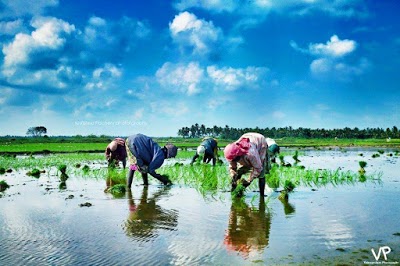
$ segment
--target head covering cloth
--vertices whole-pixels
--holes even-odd
[[[238,141],[227,145],[224,150],[224,155],[227,160],[230,161],[234,160],[236,157],[246,155],[248,152],[250,148],[250,142],[248,138],[243,138]]]

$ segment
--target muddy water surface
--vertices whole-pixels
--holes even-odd
[[[301,164],[312,169],[339,169],[357,171],[359,160],[367,161],[367,172],[382,172],[381,181],[339,186],[313,187],[299,187],[291,194],[288,202],[278,201],[276,192],[270,191],[265,203],[259,200],[256,192],[248,192],[244,200],[232,200],[229,193],[221,192],[215,197],[204,197],[192,188],[180,185],[164,188],[153,182],[147,189],[139,185],[133,186],[132,191],[118,198],[103,192],[106,185],[104,179],[92,179],[79,176],[70,176],[66,183],[67,188],[60,191],[58,177],[54,174],[43,174],[37,179],[26,176],[24,170],[0,176],[0,180],[5,180],[12,186],[0,196],[0,265],[7,265],[252,265],[281,265],[306,263],[314,265],[342,263],[350,265],[361,265],[375,260],[370,248],[377,250],[382,246],[389,246],[392,251],[388,255],[388,262],[400,261],[400,206],[399,202],[400,182],[400,160],[398,156],[390,156],[386,153],[377,158],[371,159],[376,150],[328,150],[324,151],[300,151]]]

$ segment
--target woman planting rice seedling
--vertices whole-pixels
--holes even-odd
[[[268,145],[265,137],[258,133],[246,133],[240,137],[238,141],[227,145],[224,150],[224,154],[229,163],[229,169],[232,180],[232,192],[236,189],[239,179],[244,188],[248,187],[255,178],[258,178],[259,182],[260,196],[264,197],[265,181],[265,173],[269,173],[269,169],[267,167],[267,161],[269,158],[267,151]],[[242,175],[248,173],[250,170],[250,175],[249,180],[241,179]]]
[[[212,159],[212,162],[214,167],[218,158],[218,144],[216,139],[208,137],[207,137],[202,140],[201,144],[197,147],[196,153],[192,159],[191,164],[193,164],[196,160],[198,158],[203,155],[203,163],[209,163]]]
[[[119,161],[121,161],[124,169],[126,166],[126,159],[127,155],[125,145],[125,140],[121,138],[115,138],[107,147],[105,153],[106,158],[109,166],[114,166],[119,164]]]
[[[126,148],[130,164],[128,178],[128,188],[130,188],[133,180],[134,173],[137,169],[142,175],[144,185],[148,185],[148,173],[152,176],[157,179],[165,185],[169,185],[172,183],[167,176],[158,174],[154,171],[161,167],[165,159],[169,158],[168,155],[168,148],[164,146],[163,149],[155,142],[149,137],[142,134],[137,134],[131,136],[127,138],[126,143]]]

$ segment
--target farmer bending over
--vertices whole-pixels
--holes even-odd
[[[215,166],[217,158],[218,158],[218,151],[217,140],[213,138],[207,137],[202,140],[201,144],[197,147],[197,149],[196,153],[192,159],[191,164],[195,162],[198,157],[203,156],[203,163],[209,163],[212,159],[213,166]]]
[[[269,160],[267,162],[269,171],[273,167],[271,166],[271,162],[274,163],[276,163],[276,158],[277,156],[280,152],[280,148],[277,144],[274,139],[268,138],[266,138],[266,141],[268,145],[268,149],[267,151],[269,156]]]
[[[164,159],[168,158],[168,150],[166,146],[162,148],[155,142],[149,137],[142,134],[137,134],[128,137],[126,141],[126,146],[130,165],[129,170],[127,186],[131,188],[132,183],[135,170],[138,170],[142,175],[143,181],[145,186],[149,185],[148,184],[148,173],[152,176],[157,179],[165,185],[169,185],[172,184],[168,177],[164,175],[157,174],[155,171],[156,169],[160,168],[164,161]]]
[[[229,169],[232,180],[232,191],[235,189],[239,180],[244,187],[248,187],[255,178],[258,178],[259,182],[260,195],[264,197],[265,181],[265,173],[269,173],[269,169],[266,166],[268,158],[267,148],[268,148],[267,142],[265,137],[258,133],[246,133],[239,138],[236,142],[227,145],[224,150],[224,154],[229,163]],[[250,176],[248,180],[244,179],[241,180],[242,175],[248,172],[250,172]]]
[[[124,169],[126,166],[126,161],[127,155],[125,145],[125,140],[121,138],[115,138],[112,142],[108,144],[105,151],[105,155],[109,166],[113,164],[118,165],[120,160],[122,163]]]

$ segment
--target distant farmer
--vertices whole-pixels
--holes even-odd
[[[265,181],[265,173],[269,173],[267,166],[268,155],[267,151],[268,147],[266,139],[264,136],[258,133],[246,133],[239,138],[236,142],[227,145],[224,150],[224,154],[229,163],[229,169],[232,180],[232,191],[235,189],[239,180],[244,187],[248,187],[255,178],[258,178],[259,182],[260,195],[264,197]],[[247,173],[250,172],[250,176],[248,180],[244,179],[241,179],[242,175]]]
[[[266,138],[266,139],[268,146],[268,150],[269,160],[267,161],[268,167],[269,171],[270,170],[272,166],[271,167],[271,162],[274,163],[276,163],[276,158],[277,156],[280,152],[280,148],[277,144],[274,139],[268,138]]]
[[[152,176],[157,179],[165,185],[169,185],[172,183],[166,175],[161,175],[156,173],[155,170],[161,167],[164,161],[164,159],[168,158],[168,150],[165,146],[162,148],[155,142],[149,137],[142,134],[137,134],[128,137],[126,141],[126,148],[129,160],[130,168],[129,166],[128,183],[127,181],[128,188],[131,188],[132,183],[135,170],[137,170],[141,173],[145,187],[148,185],[148,173]]]
[[[110,143],[109,143],[105,151],[105,155],[109,166],[113,164],[118,165],[120,160],[122,163],[124,169],[126,166],[126,161],[127,155],[125,145],[125,140],[121,138],[116,138]]]
[[[208,137],[207,137],[202,140],[201,144],[197,147],[196,153],[192,159],[191,164],[193,164],[196,160],[198,158],[203,155],[203,163],[209,163],[212,159],[213,166],[215,166],[218,156],[218,144],[216,139]]]

